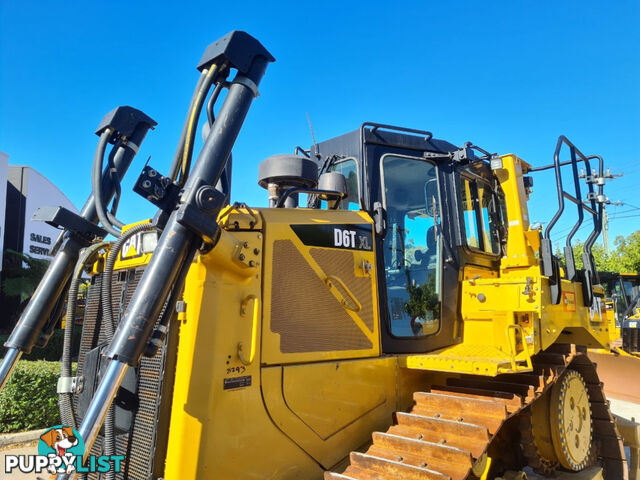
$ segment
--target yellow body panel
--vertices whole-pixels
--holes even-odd
[[[321,479],[324,469],[333,466],[370,439],[371,430],[387,428],[398,405],[397,389],[398,369],[396,357],[380,358],[379,322],[376,309],[372,329],[364,327],[359,315],[343,305],[345,293],[340,285],[326,286],[337,305],[349,312],[354,324],[370,339],[372,347],[366,350],[328,352],[284,353],[280,351],[279,335],[270,331],[270,266],[261,264],[273,258],[273,241],[290,240],[320,279],[336,273],[321,268],[310,252],[311,248],[302,244],[288,227],[292,223],[372,224],[365,213],[341,211],[333,212],[271,210],[252,210],[254,231],[249,231],[248,212],[229,212],[220,222],[233,230],[235,221],[243,231],[223,231],[215,249],[197,258],[188,274],[184,296],[188,311],[179,324],[179,343],[165,473],[165,479],[204,478],[235,478]],[[377,305],[373,252],[353,252],[353,276],[371,284],[368,302]],[[373,267],[367,271],[359,267],[367,262]],[[348,279],[343,284],[355,297]],[[407,406],[411,397],[408,392],[402,399]]]
[[[343,459],[349,452],[370,442],[370,432],[388,427],[396,407],[395,389],[396,377],[396,358],[385,358],[315,363],[304,365],[262,368],[262,383],[264,398],[269,414],[280,428],[305,451],[328,470]]]
[[[323,473],[317,463],[280,432],[267,413],[262,398],[259,356],[246,366],[238,354],[238,344],[251,343],[253,325],[259,330],[255,333],[260,339],[261,322],[253,323],[254,310],[245,300],[261,299],[261,277],[259,269],[247,269],[243,272],[233,265],[231,259],[220,258],[214,252],[198,258],[189,272],[184,295],[187,306],[186,319],[179,324],[179,344],[165,472],[166,480],[216,478],[253,479],[276,478],[281,479],[320,478]],[[261,250],[263,235],[259,232],[234,232],[232,237]],[[226,262],[230,264],[223,268],[217,266]],[[258,314],[262,308],[258,300]]]
[[[369,342],[370,348],[347,350],[335,350],[286,353],[281,350],[281,335],[271,327],[273,290],[283,287],[273,282],[273,268],[265,265],[265,275],[263,287],[264,309],[264,328],[262,338],[262,362],[269,365],[379,356],[380,352],[380,339],[378,309],[372,308],[372,323],[368,327],[363,320],[361,313],[345,307],[344,303],[350,303],[349,296],[351,289],[348,280],[337,277],[347,287],[347,291],[339,286],[326,281],[329,276],[336,278],[336,266],[332,264],[321,266],[312,252],[318,247],[304,245],[289,226],[293,224],[327,225],[372,224],[370,217],[365,212],[343,211],[323,211],[307,209],[266,209],[259,210],[267,227],[265,229],[265,257],[275,261],[274,250],[274,241],[290,241],[302,258],[298,264],[304,262],[307,273],[304,278],[313,277],[318,285],[318,289],[326,288],[330,294],[327,298],[327,303],[314,305],[319,309],[329,308],[328,302],[335,302],[348,315],[355,326]],[[371,298],[365,301],[376,307],[378,303],[378,294],[373,267],[375,263],[375,250],[353,252],[352,271],[353,277],[367,277],[370,281],[369,293]],[[362,265],[368,265],[372,268],[371,272],[366,272]],[[335,249],[324,249],[336,253]],[[362,304],[364,300],[355,298]],[[300,318],[299,322],[304,322],[305,318]],[[276,261],[284,261],[280,257]],[[297,272],[291,271],[291,276]]]

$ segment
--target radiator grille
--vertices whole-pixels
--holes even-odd
[[[273,285],[278,287],[272,289],[271,302],[271,330],[280,334],[280,349],[282,353],[292,353],[325,351],[370,349],[373,345],[312,269],[293,243],[288,240],[276,240],[273,249]],[[369,289],[367,301],[371,300],[371,290]],[[359,301],[365,304],[365,299],[361,297]],[[353,259],[350,253],[351,263],[353,270]],[[325,273],[332,273],[330,269]]]
[[[163,455],[167,432],[159,432],[157,427],[161,415],[169,413],[167,403],[171,401],[169,396],[162,405],[162,393],[171,387],[173,380],[173,371],[165,371],[165,367],[173,364],[170,356],[175,354],[175,346],[170,342],[165,342],[163,346],[153,358],[144,357],[136,370],[138,381],[137,385],[138,407],[128,433],[116,436],[116,455],[125,456],[122,471],[115,476],[119,480],[147,480],[161,477],[163,472],[154,470],[154,457],[156,453]],[[103,276],[98,275],[93,277],[87,296],[85,315],[78,361],[78,375],[82,375],[84,360],[87,353],[106,340],[104,329],[102,323],[100,292]],[[145,269],[139,268],[114,273],[112,280],[112,302],[114,318],[119,322]],[[92,449],[92,455],[101,455],[103,438],[100,434]],[[100,473],[89,474],[89,479],[101,479]],[[156,462],[156,469],[161,468],[163,462]],[[175,336],[168,334],[167,339]],[[78,407],[75,400],[73,406]]]
[[[358,277],[355,273],[355,262],[354,253],[350,251],[338,251],[329,249],[317,248],[312,248],[309,252],[325,273],[338,276],[346,285],[361,304],[362,309],[358,314],[366,326],[373,331],[374,325],[373,283],[372,277]]]

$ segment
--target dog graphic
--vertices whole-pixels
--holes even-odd
[[[67,449],[71,448],[78,445],[78,441],[73,432],[71,427],[62,426],[61,428],[55,428],[48,431],[41,435],[40,439],[46,443],[47,445],[55,450],[55,454],[49,454],[49,458],[54,458],[57,456],[63,458],[68,456],[71,460],[71,453],[67,454]],[[47,468],[50,474],[60,473],[54,465],[50,464]],[[74,469],[73,464],[69,464],[66,469],[66,473],[71,473]]]
[[[67,449],[74,447],[78,444],[78,440],[74,435],[71,427],[61,427],[63,428],[52,429],[46,432],[40,437],[47,445],[55,450],[57,455],[61,457],[65,455]]]

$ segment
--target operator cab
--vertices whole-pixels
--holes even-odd
[[[299,207],[298,193],[308,193],[307,207],[366,211],[374,218],[376,251],[383,254],[376,257],[379,286],[382,345],[384,353],[404,353],[427,352],[460,342],[459,285],[464,266],[472,265],[476,272],[497,271],[506,247],[506,212],[504,196],[488,162],[493,155],[468,143],[461,148],[443,140],[435,139],[430,132],[365,122],[358,130],[314,145],[309,151],[296,147],[296,155],[276,155],[263,161],[259,168],[259,184],[269,191],[270,207]]]
[[[481,269],[497,270],[506,241],[504,197],[488,163],[491,156],[486,152],[468,144],[461,148],[443,140],[436,139],[428,132],[365,122],[360,129],[313,146],[308,153],[309,159],[315,161],[320,175],[326,172],[341,172],[346,179],[347,191],[338,208],[366,210],[374,217],[376,250],[384,254],[377,256],[379,284],[383,347],[385,353],[420,352],[429,351],[459,342],[459,313],[456,308],[460,273],[464,265],[472,264]]]

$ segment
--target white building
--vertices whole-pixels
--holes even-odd
[[[43,222],[37,222],[32,220],[33,215],[38,208],[44,206],[62,206],[78,214],[77,209],[67,197],[50,181],[36,170],[30,167],[9,165],[7,171],[7,182],[0,182],[6,189],[6,197],[0,192],[0,198],[6,198],[6,208],[1,209],[4,216],[4,249],[10,249],[24,253],[36,258],[49,259],[48,254],[61,231],[54,228]]]

